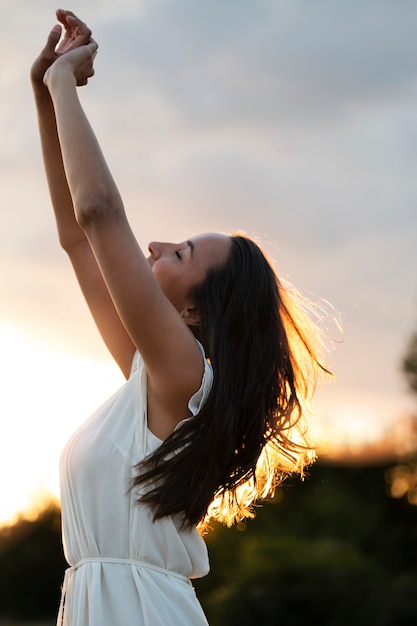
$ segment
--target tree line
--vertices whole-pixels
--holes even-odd
[[[417,455],[396,465],[382,464],[371,466],[355,467],[319,462],[312,467],[308,479],[288,481],[278,489],[274,501],[258,508],[256,518],[230,529],[217,526],[207,535],[212,573],[194,584],[211,626],[251,626],[255,623],[259,626],[300,626],[310,622],[326,626],[408,626],[417,622],[417,494],[414,501],[410,494],[417,486]],[[34,521],[20,520],[12,527],[0,529],[0,620],[43,620],[54,625],[60,594],[60,587],[66,565],[62,552],[59,508],[52,503]],[[411,339],[402,364],[403,370],[412,391],[417,392],[417,332]],[[398,478],[404,487],[399,493],[394,487]],[[404,479],[409,475],[409,487]]]
[[[254,626],[273,626],[284,623],[291,626],[317,622],[323,626],[407,626],[417,622],[417,507],[409,504],[406,497],[393,498],[390,493],[391,466],[351,467],[333,465],[317,462],[307,480],[289,482],[278,490],[274,501],[259,508],[255,519],[230,529],[216,526],[206,537],[210,552],[211,572],[208,577],[194,582],[198,595],[212,626]],[[49,620],[53,625],[56,614],[65,564],[61,545],[59,508],[52,504],[34,521],[21,521],[0,533],[0,620]]]

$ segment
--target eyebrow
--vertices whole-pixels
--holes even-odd
[[[191,253],[191,257],[193,257],[194,253],[195,245],[191,240],[187,240],[186,242],[187,244],[190,248]]]

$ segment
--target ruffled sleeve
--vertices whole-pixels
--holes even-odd
[[[190,410],[193,416],[198,413],[205,402],[210,392],[212,386],[213,380],[213,372],[212,367],[205,355],[204,349],[200,342],[197,341],[203,356],[204,360],[204,372],[203,376],[202,383],[199,389],[190,399],[188,403],[188,407]]]

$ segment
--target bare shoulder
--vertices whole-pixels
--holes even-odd
[[[204,356],[198,344],[194,340],[195,352],[192,358],[186,363],[179,356],[176,369],[171,372],[171,376],[166,377],[166,370],[162,367],[162,372],[153,376],[148,371],[147,384],[147,408],[148,426],[152,433],[162,440],[166,439],[173,431],[180,421],[191,416],[189,402],[192,397],[201,387],[203,381],[205,368]]]

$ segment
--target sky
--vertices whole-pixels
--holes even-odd
[[[409,394],[399,366],[410,336],[417,325],[417,176],[417,54],[417,4],[410,0],[202,0],[75,1],[68,7],[88,22],[99,45],[95,76],[79,95],[97,134],[122,195],[130,221],[143,248],[151,240],[180,241],[204,231],[243,231],[256,238],[275,262],[279,274],[304,293],[341,319],[344,339],[331,345],[328,358],[336,380],[318,395],[315,427],[324,429],[332,442],[372,441],[382,433],[386,438],[408,413],[415,412],[416,400]],[[2,19],[0,25],[0,214],[0,318],[2,407],[0,421],[0,489],[11,506],[0,513],[0,521],[44,490],[57,493],[57,465],[60,449],[71,431],[123,382],[105,350],[80,295],[67,258],[58,245],[42,166],[35,111],[27,74],[54,23],[56,4],[48,0],[0,0]],[[329,334],[341,340],[336,326],[329,321]]]

